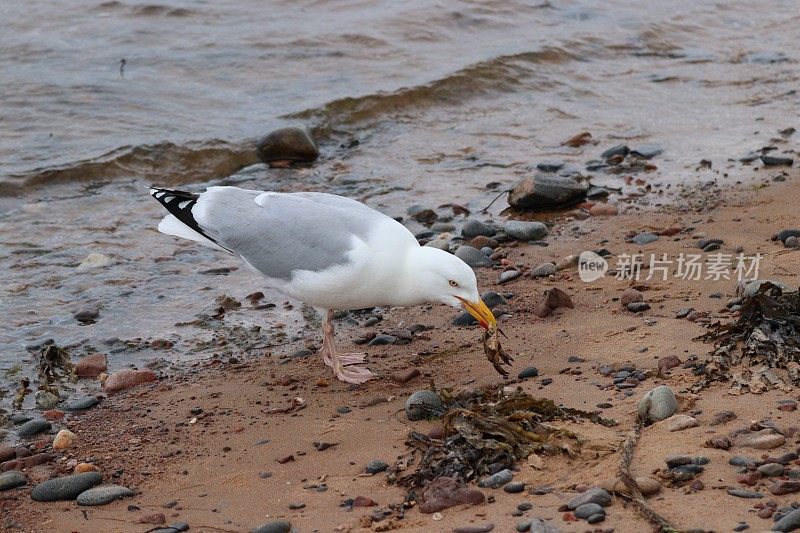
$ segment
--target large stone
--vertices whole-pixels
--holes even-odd
[[[52,445],[54,450],[58,451],[62,451],[70,447],[76,439],[76,435],[67,429],[61,429],[58,433],[54,439]]]
[[[16,431],[18,436],[24,438],[32,437],[40,433],[48,431],[51,429],[51,423],[44,420],[31,420],[19,426]]]
[[[785,515],[773,525],[772,530],[786,533],[800,529],[800,509],[795,509]]]
[[[737,435],[733,441],[734,446],[745,447],[762,450],[770,450],[782,446],[785,442],[785,436],[769,428],[756,432],[746,433]]]
[[[660,492],[662,485],[656,480],[650,477],[636,477],[635,480],[643,496],[649,496]],[[608,492],[618,494],[627,495],[631,492],[622,480],[618,478],[612,478],[602,482],[600,486]]]
[[[439,416],[443,407],[441,400],[437,394],[430,390],[422,390],[414,393],[408,398],[405,404],[405,409],[407,416],[410,421],[415,421]]]
[[[96,353],[84,357],[77,363],[75,368],[77,376],[80,378],[90,378],[94,379],[102,373],[107,371],[108,365],[107,355],[100,353]]]
[[[307,163],[315,161],[320,154],[314,141],[304,129],[293,127],[288,127],[276,130],[262,137],[257,143],[257,153],[260,160],[266,163],[287,162],[302,162]]]
[[[567,177],[544,175],[537,175],[532,177],[524,178],[514,186],[508,196],[508,202],[510,206],[519,209],[542,210],[569,206],[579,202],[585,197],[588,190],[588,185]]]
[[[27,479],[23,473],[16,470],[10,470],[0,475],[0,491],[8,490],[17,487],[25,485],[27,483]]]
[[[157,377],[152,371],[146,370],[122,370],[109,376],[104,385],[104,389],[109,393],[117,392],[150,382],[156,381]]]
[[[93,506],[105,505],[119,499],[135,495],[134,491],[124,486],[111,484],[112,485],[103,485],[91,488],[79,494],[76,501],[78,505]]]
[[[532,221],[522,221],[513,220],[506,222],[503,228],[504,233],[513,238],[519,240],[524,241],[539,240],[548,234],[548,228],[544,223]]]
[[[50,501],[71,500],[75,499],[78,495],[92,487],[102,482],[102,475],[98,472],[87,472],[48,480],[35,486],[31,492],[31,498],[36,501],[46,502]]]
[[[641,417],[650,422],[655,422],[669,418],[677,412],[678,406],[677,400],[672,390],[667,385],[661,385],[649,391],[643,396],[638,405],[638,412]]]
[[[492,260],[482,252],[479,250],[466,245],[461,245],[454,254],[472,268],[481,267],[487,267],[492,265]]]

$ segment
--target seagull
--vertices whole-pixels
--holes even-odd
[[[237,256],[254,271],[264,277],[267,285],[292,298],[313,306],[323,314],[323,343],[320,351],[325,364],[333,369],[336,378],[349,383],[362,383],[376,376],[370,370],[355,365],[364,362],[365,354],[339,353],[334,342],[333,314],[335,309],[348,310],[384,306],[414,306],[430,302],[465,308],[487,331],[496,326],[496,319],[479,295],[476,278],[472,268],[455,256],[437,248],[420,246],[413,234],[399,222],[355,200],[338,195],[315,192],[286,193],[250,190],[229,186],[214,186],[199,194],[154,187],[149,192],[170,213],[161,220],[158,229],[162,233],[191,240],[216,250]]]

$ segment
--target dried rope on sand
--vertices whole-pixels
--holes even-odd
[[[623,446],[618,476],[631,493],[628,495],[622,494],[631,501],[643,517],[650,522],[658,526],[662,532],[672,532],[679,531],[671,522],[657,513],[644,498],[637,483],[632,475],[630,470],[633,459],[635,448],[640,438],[642,430],[644,426],[644,420],[639,416],[633,429],[628,435]]]

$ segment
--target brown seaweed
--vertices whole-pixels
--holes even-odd
[[[568,430],[552,426],[550,422],[557,420],[572,420],[584,418],[613,426],[613,421],[600,419],[597,415],[576,410],[568,411],[557,406],[552,400],[532,397],[520,388],[510,392],[505,388],[488,387],[481,389],[465,391],[455,396],[447,388],[438,392],[444,404],[441,420],[444,427],[444,439],[434,439],[413,431],[409,435],[406,442],[409,451],[398,459],[391,472],[389,479],[413,491],[425,487],[430,481],[443,477],[453,478],[466,482],[513,466],[533,453],[554,454],[564,453],[571,454],[580,449],[581,441],[577,435]],[[412,465],[416,466],[410,474],[406,472]]]
[[[502,365],[509,365],[513,363],[513,358],[501,347],[499,337],[501,334],[505,336],[496,324],[484,332],[482,340],[484,351],[488,359],[493,365],[497,372],[504,377],[508,376],[508,372]]]
[[[743,301],[738,319],[729,323],[716,322],[710,325],[708,331],[695,339],[714,343],[714,349],[709,352],[708,360],[701,364],[696,372],[704,377],[693,388],[698,391],[714,381],[729,381],[736,392],[748,391],[758,393],[770,388],[790,390],[792,385],[800,386],[800,291],[784,292],[778,285],[764,281],[757,292]]]

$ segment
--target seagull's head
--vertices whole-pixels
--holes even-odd
[[[430,247],[419,247],[418,261],[414,261],[412,268],[416,271],[413,277],[415,285],[411,290],[423,296],[424,301],[440,302],[455,307],[462,307],[468,312],[486,329],[492,327],[497,323],[493,314],[480,297],[475,274],[471,267],[459,258],[445,251]]]

